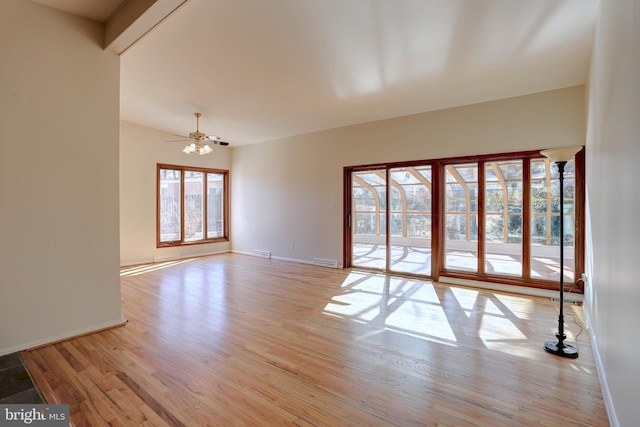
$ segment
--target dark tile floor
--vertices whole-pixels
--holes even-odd
[[[4,356],[0,356],[0,404],[18,404],[22,403],[31,404],[38,404],[45,403],[40,393],[33,383],[18,353],[13,353]]]

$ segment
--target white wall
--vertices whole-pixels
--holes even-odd
[[[640,157],[640,27],[640,2],[633,0],[601,1],[590,73],[586,168],[587,186],[587,258],[586,269],[590,280],[585,292],[585,307],[591,326],[591,333],[611,422],[615,426],[636,426],[640,417],[638,401],[640,394],[640,342],[636,328],[640,323],[640,282],[637,267],[640,236],[640,198],[638,190],[640,171],[638,164]]]
[[[120,306],[118,202],[119,57],[101,50],[102,26],[25,0],[3,0],[0,4],[0,204],[0,354],[6,353],[119,323],[122,319]]]
[[[188,155],[182,152],[185,144],[165,142],[171,140],[175,140],[176,136],[158,130],[123,121],[120,127],[120,243],[121,265],[137,264],[159,260],[181,258],[198,255],[230,251],[230,242],[163,248],[156,248],[156,168],[158,163],[229,170],[231,156],[229,147],[212,146],[214,152],[202,156],[194,154]]]
[[[436,158],[475,154],[519,151],[571,145],[583,145],[585,140],[585,119],[584,86],[549,92],[346,127],[259,144],[233,148],[232,161],[232,237],[233,251],[250,252],[255,249],[270,250],[274,256],[310,262],[316,257],[342,261],[342,237],[343,167],[348,166],[385,162]]]

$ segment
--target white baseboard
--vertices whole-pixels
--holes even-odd
[[[120,263],[120,267],[126,267],[140,265],[153,263],[154,262],[152,258],[147,259],[135,261],[128,261]]]
[[[312,262],[299,259],[289,258],[270,255],[268,259],[273,259],[275,260],[292,262],[306,264],[312,264]],[[252,251],[253,252],[234,250],[230,252],[238,254],[251,256],[261,258],[267,258],[263,256]]]
[[[294,258],[283,257],[271,255],[270,259],[282,261],[292,262],[301,264],[312,265],[317,265],[313,261]],[[264,258],[263,257],[252,252],[242,251],[237,250],[233,250],[230,252],[245,255]],[[337,268],[341,268],[339,264]],[[335,268],[337,267],[327,267],[330,268]]]
[[[151,258],[141,261],[136,261],[134,262],[128,261],[120,264],[120,267],[124,267],[156,263],[179,260],[183,259],[194,258],[225,253],[230,253],[230,250],[221,250],[223,251],[207,252],[192,254],[174,254],[166,256],[157,257]]]
[[[590,339],[593,354],[599,379],[609,421],[611,427],[621,427],[617,417],[613,400],[608,384],[597,341],[595,334],[593,332],[590,314],[589,300],[585,299],[584,310],[585,318],[587,325],[587,332]]]
[[[257,256],[251,252],[235,250],[231,250],[230,252],[232,253],[251,256]]]
[[[306,260],[291,258],[275,256],[272,256],[272,259],[280,260],[281,261],[285,261],[303,264],[311,265],[314,263],[311,261]]]
[[[122,313],[121,318],[115,321],[107,322],[89,327],[70,331],[60,334],[36,340],[10,347],[0,349],[0,356],[17,352],[43,346],[65,340],[111,328],[120,326],[128,322]]]

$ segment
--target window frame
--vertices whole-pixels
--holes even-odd
[[[229,170],[177,165],[157,163],[156,172],[156,247],[159,248],[196,245],[225,242],[229,241]],[[180,211],[180,240],[168,242],[162,242],[160,229],[161,221],[160,215],[161,203],[161,170],[176,170],[180,171],[180,196],[181,200]],[[185,238],[185,173],[188,172],[203,173],[202,200],[205,200],[202,213],[203,221],[202,227],[203,233],[203,239],[186,241]],[[222,186],[223,192],[222,198],[223,208],[223,225],[222,230],[223,234],[221,237],[207,238],[208,207],[206,202],[208,187],[206,178],[208,174],[215,174],[222,175],[223,182]]]
[[[445,254],[444,240],[445,232],[444,220],[446,211],[445,200],[445,166],[468,163],[478,163],[479,181],[484,179],[484,163],[515,160],[523,160],[523,206],[528,207],[522,211],[523,243],[523,272],[530,272],[530,244],[524,241],[524,236],[530,236],[531,219],[530,202],[530,161],[534,159],[545,159],[538,150],[527,151],[465,156],[373,164],[343,167],[343,178],[344,223],[343,232],[343,264],[345,268],[351,267],[352,252],[351,219],[351,176],[353,172],[375,169],[383,169],[390,170],[396,168],[431,165],[432,169],[432,275],[423,277],[429,277],[436,281],[442,276],[460,279],[478,280],[497,283],[555,290],[558,286],[558,281],[531,277],[528,273],[520,277],[487,274],[481,266],[479,272],[465,272],[454,270],[447,270],[444,264]],[[576,154],[574,159],[575,165],[574,178],[575,182],[574,209],[575,220],[574,227],[574,281],[565,281],[565,291],[584,292],[584,282],[580,279],[585,267],[585,149]],[[478,244],[478,256],[485,260],[484,241],[484,219],[479,217],[478,231],[482,244]],[[478,209],[484,211],[484,191],[479,192]]]

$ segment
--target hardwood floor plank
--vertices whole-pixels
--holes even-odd
[[[122,269],[123,310],[129,322],[124,326],[23,352],[23,359],[48,402],[69,403],[74,426],[127,425],[160,426],[523,426],[608,426],[608,421],[581,307],[565,306],[568,341],[580,346],[580,357],[574,360],[558,358],[543,351],[543,342],[553,338],[557,324],[557,305],[547,299],[440,284],[353,270],[338,270],[233,254],[226,254]]]

